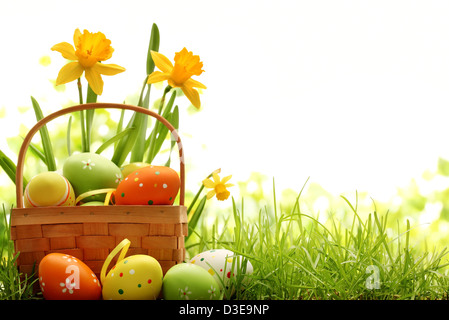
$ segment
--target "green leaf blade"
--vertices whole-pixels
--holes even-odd
[[[46,164],[49,171],[56,171],[56,164],[55,157],[53,151],[52,146],[47,127],[44,125],[39,130],[41,137],[44,152],[46,160]],[[43,118],[43,114],[41,109],[38,103],[34,97],[31,97],[33,107],[36,117],[37,121],[39,121]]]

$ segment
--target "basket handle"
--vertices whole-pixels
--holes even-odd
[[[16,171],[16,194],[17,208],[23,208],[23,173],[25,157],[28,148],[34,135],[47,123],[63,115],[78,111],[94,109],[107,109],[105,108],[132,110],[133,111],[146,114],[155,118],[168,128],[172,134],[172,138],[176,140],[178,148],[180,160],[180,178],[181,182],[180,187],[180,193],[179,204],[184,206],[185,186],[185,177],[184,154],[180,137],[175,128],[164,118],[160,115],[150,110],[137,106],[124,104],[110,103],[88,103],[65,108],[57,111],[43,118],[33,126],[25,137],[18,156],[18,161]]]

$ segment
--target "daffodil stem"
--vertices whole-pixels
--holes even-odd
[[[192,201],[189,206],[187,210],[187,214],[189,215],[189,219],[187,220],[190,220],[193,213],[190,213],[190,212],[195,204],[198,198],[204,188],[204,184],[202,183],[200,188]],[[207,179],[211,178],[216,170],[215,171],[208,175],[206,178]]]
[[[166,94],[173,88],[169,85],[167,85],[165,89],[159,105],[158,112],[159,115],[162,115],[162,110],[165,103],[165,100]],[[154,154],[156,135],[158,134],[154,134],[150,136],[149,151],[149,155],[153,155]],[[155,123],[155,128],[159,127],[158,126],[158,123]]]
[[[83,97],[82,90],[82,86],[80,78],[78,78],[77,83],[78,90],[79,96],[79,103],[82,104],[83,104]]]
[[[169,85],[167,85],[165,89],[159,105],[158,112],[159,116],[160,115],[162,114],[162,110],[165,103],[165,100],[166,94],[173,88]]]
[[[141,92],[139,97],[138,106],[142,106],[143,104],[143,97],[145,89],[146,88],[148,84],[147,83],[148,75],[145,79],[144,83],[142,87]]]
[[[83,152],[87,152],[86,135],[85,122],[84,111],[82,110],[81,109],[80,114],[81,132],[81,136],[82,148]],[[77,84],[79,95],[80,104],[83,104],[83,97],[82,90],[82,86],[80,78],[78,78]]]

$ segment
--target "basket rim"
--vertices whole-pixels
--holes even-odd
[[[169,224],[180,224],[188,222],[187,215],[187,208],[184,206],[160,205],[115,205],[113,206],[93,206],[81,207],[77,206],[57,207],[13,208],[11,211],[11,227],[27,225],[44,224],[96,223],[146,223]]]

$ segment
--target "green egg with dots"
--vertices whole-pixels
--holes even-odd
[[[148,255],[134,255],[125,258],[116,264],[108,273],[103,283],[102,294],[104,300],[153,300],[157,299],[161,291],[163,274],[162,269],[158,261],[154,258]]]
[[[163,299],[168,300],[218,300],[222,298],[219,286],[211,274],[204,269],[196,265],[189,263],[181,263],[170,268],[166,273],[163,280],[162,293]]]

